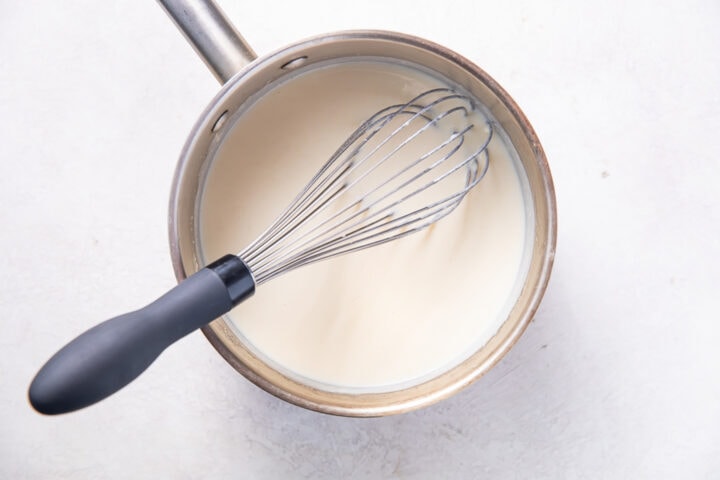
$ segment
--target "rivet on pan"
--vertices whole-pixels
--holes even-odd
[[[210,130],[214,133],[218,131],[222,128],[226,121],[228,116],[228,110],[225,110],[217,119]]]
[[[299,67],[305,64],[308,58],[307,56],[301,56],[287,62],[280,67],[281,69],[286,70],[291,70]]]

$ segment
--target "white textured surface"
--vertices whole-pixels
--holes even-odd
[[[720,175],[720,6],[712,0],[683,2],[477,2],[369,2],[341,8],[328,1],[220,3],[260,53],[312,34],[347,28],[385,28],[416,34],[449,46],[481,65],[513,95],[540,134],[556,180],[560,224],[556,269],[540,313],[513,351],[490,374],[456,397],[424,410],[396,417],[364,420],[329,417],[292,407],[258,390],[233,371],[197,333],[164,354],[141,379],[101,405],[67,416],[47,418],[34,414],[25,402],[27,384],[40,364],[64,341],[103,318],[134,307],[174,283],[166,244],[166,204],[175,158],[193,121],[219,87],[161,10],[154,2],[0,2],[0,300],[0,478],[104,479],[211,478],[549,478],[718,478],[720,467],[720,194],[717,186]]]

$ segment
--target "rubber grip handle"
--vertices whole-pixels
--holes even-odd
[[[38,412],[46,414],[58,414],[77,410],[102,400],[128,384],[139,375],[172,343],[230,310],[237,303],[254,292],[254,281],[243,282],[250,290],[236,303],[223,276],[208,266],[192,275],[154,302],[139,310],[110,319],[86,331],[59,351],[43,366],[34,379],[29,390],[29,402]]]

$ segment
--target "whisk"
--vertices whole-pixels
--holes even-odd
[[[490,164],[488,146],[493,134],[492,122],[479,112],[470,98],[447,88],[437,88],[420,94],[406,103],[388,106],[373,115],[355,130],[314,176],[268,229],[237,255],[227,255],[203,268],[142,309],[113,318],[86,331],[55,354],[36,375],[29,389],[29,401],[37,411],[47,414],[59,414],[83,408],[110,395],[128,384],[147,368],[167,346],[223,314],[253,294],[256,286],[301,266],[394,240],[425,229],[453,211],[471,189],[481,181]]]

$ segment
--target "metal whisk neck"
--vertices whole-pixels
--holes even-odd
[[[352,133],[268,229],[239,254],[250,269],[257,285],[295,268],[346,253],[385,243],[425,229],[454,210],[470,190],[481,181],[489,166],[488,146],[493,136],[492,123],[476,109],[471,98],[446,88],[439,88],[424,92],[404,104],[393,105],[378,111]]]

